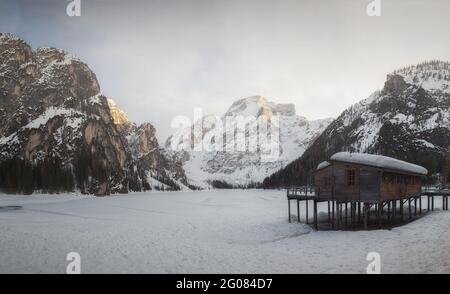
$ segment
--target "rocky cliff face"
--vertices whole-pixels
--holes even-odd
[[[190,185],[188,183],[183,169],[180,163],[173,158],[170,158],[160,146],[156,137],[156,129],[149,123],[144,123],[140,125],[130,122],[126,115],[116,104],[113,100],[109,99],[108,102],[110,108],[114,123],[121,134],[126,139],[128,152],[131,154],[133,160],[136,164],[137,171],[145,189],[177,189],[189,189]]]
[[[53,48],[40,48],[35,52],[22,39],[6,34],[0,34],[0,118],[2,122],[0,129],[0,188],[6,192],[17,193],[30,193],[36,190],[51,192],[79,189],[83,192],[101,195],[145,189],[146,181],[136,166],[153,164],[154,157],[147,158],[141,162],[135,156],[135,146],[131,146],[121,129],[114,123],[116,118],[112,116],[107,100],[100,92],[100,87],[95,75],[85,63],[61,50]],[[166,188],[178,189],[178,185],[170,185]]]
[[[373,94],[368,98],[348,108],[334,121],[325,130],[300,158],[291,163],[284,169],[264,180],[265,187],[300,185],[310,180],[310,173],[316,167],[318,163],[329,158],[333,153],[341,151],[374,153],[390,156],[421,165],[425,166],[431,173],[442,172],[444,164],[445,151],[450,144],[450,66],[449,62],[433,61],[404,68],[389,74],[382,90]]]
[[[283,167],[293,159],[301,155],[308,146],[321,132],[332,119],[309,121],[305,118],[295,114],[295,107],[291,104],[276,104],[259,95],[235,101],[222,117],[207,116],[196,122],[193,126],[181,130],[177,132],[167,140],[165,147],[172,156],[177,158],[177,162],[182,162],[188,178],[188,182],[201,187],[252,187],[258,184],[268,175]],[[272,136],[265,142],[261,136],[263,129],[274,132],[266,132]],[[256,144],[256,148],[252,148],[252,142]]]

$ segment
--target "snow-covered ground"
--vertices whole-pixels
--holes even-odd
[[[191,192],[153,192],[98,198],[75,195],[54,195],[22,196],[0,195],[0,206],[24,206],[18,210],[0,209],[0,273],[65,273],[67,264],[66,255],[73,250],[81,255],[81,273],[88,273],[365,273],[368,262],[365,258],[369,252],[375,251],[381,254],[381,272],[386,273],[450,273],[450,211],[440,211],[440,199],[436,203],[438,210],[407,225],[388,230],[350,232],[338,231],[314,231],[307,225],[287,222],[287,204],[284,191],[226,190]]]

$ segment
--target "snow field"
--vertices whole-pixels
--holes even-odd
[[[382,273],[450,273],[450,212],[440,210],[440,198],[435,203],[437,210],[407,225],[388,230],[348,232],[340,231],[315,231],[305,224],[287,223],[287,202],[284,191],[238,190],[212,190],[214,191],[164,192],[139,193],[99,198],[82,196],[74,194],[23,196],[0,195],[0,206],[21,205],[22,209],[0,211],[0,273],[64,273],[67,265],[66,255],[73,250],[81,255],[81,273],[365,273],[368,262],[365,257],[372,250],[381,254]],[[322,212],[326,212],[326,204],[322,202],[319,208]]]

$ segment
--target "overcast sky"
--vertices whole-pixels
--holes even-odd
[[[150,121],[157,129],[159,139],[164,139],[171,133],[170,124],[172,118],[177,115],[193,116],[193,107],[202,107],[205,114],[223,114],[233,101],[247,96],[262,95],[278,103],[294,103],[299,114],[311,119],[336,116],[351,104],[367,97],[374,91],[382,87],[387,74],[397,68],[431,59],[450,60],[450,0],[381,0],[381,17],[369,17],[365,11],[370,0],[294,0],[290,1],[260,0],[169,0],[151,1],[81,0],[81,17],[69,17],[66,13],[67,0],[36,0],[22,1],[0,0],[0,31],[17,34],[36,48],[44,45],[62,48],[88,63],[99,79],[103,93],[117,102],[134,122]]]

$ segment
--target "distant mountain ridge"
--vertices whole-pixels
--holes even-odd
[[[441,61],[430,61],[400,69],[388,75],[383,89],[374,93],[368,98],[347,108],[337,119],[333,121],[304,153],[303,155],[279,171],[266,178],[263,186],[267,188],[285,186],[300,185],[310,181],[310,175],[319,162],[327,159],[333,154],[340,151],[361,152],[379,154],[390,156],[410,162],[425,166],[431,173],[442,172],[444,164],[445,151],[450,144],[450,63]]]
[[[304,117],[296,115],[294,104],[276,104],[261,96],[253,96],[235,101],[222,117],[206,116],[192,126],[178,131],[166,140],[165,149],[182,163],[189,183],[201,187],[255,187],[268,175],[283,167],[295,158],[301,155],[309,145],[326,127],[332,119],[309,121]],[[266,160],[264,152],[261,148],[253,151],[248,148],[244,150],[236,150],[235,146],[256,142],[259,135],[257,131],[251,128],[250,123],[246,125],[246,131],[244,137],[239,141],[224,142],[222,150],[217,151],[193,150],[172,151],[173,145],[192,146],[196,143],[206,142],[215,136],[222,136],[221,131],[231,120],[231,128],[225,130],[225,137],[234,137],[239,118],[250,118],[261,121],[269,130],[275,128],[280,129],[271,142],[278,152],[273,160]]]

